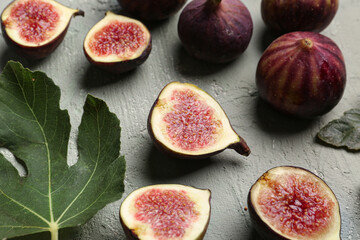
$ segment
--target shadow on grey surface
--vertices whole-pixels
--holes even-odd
[[[257,40],[258,44],[257,50],[258,49],[260,53],[263,53],[268,46],[277,38],[282,35],[273,32],[264,25],[262,30],[261,31],[259,35],[260,40],[258,42]]]
[[[207,166],[214,164],[214,163],[210,158],[194,160],[180,159],[173,158],[166,155],[161,152],[154,146],[153,146],[149,154],[148,161],[148,166],[150,177],[154,179],[165,180],[177,178],[196,171]]]
[[[78,238],[80,234],[80,228],[75,227],[73,228],[68,228],[60,229],[59,232],[59,240],[65,240],[74,239],[78,239]],[[41,232],[43,233],[39,233],[28,235],[26,235],[21,237],[17,237],[9,239],[10,240],[49,240],[50,238],[50,232]]]
[[[258,97],[256,105],[256,114],[257,122],[260,128],[264,131],[269,133],[288,134],[292,134],[304,131],[309,128],[315,123],[315,119],[301,119],[297,118],[281,113],[276,110],[269,104]]]
[[[251,233],[248,239],[246,240],[264,240],[257,232],[252,226],[251,229]]]
[[[115,74],[107,72],[97,67],[93,66],[90,65],[85,74],[85,75],[82,80],[82,87],[89,89],[97,88],[116,83],[116,82],[125,80],[136,73],[136,69],[120,74]]]
[[[169,18],[168,18],[161,20],[156,20],[152,21],[146,20],[141,19],[134,15],[124,10],[119,6],[119,9],[113,9],[112,12],[116,14],[124,16],[138,20],[141,22],[148,28],[152,35],[153,35],[153,31],[155,31],[161,27],[169,22]]]
[[[179,41],[176,48],[175,53],[175,61],[176,71],[185,76],[190,76],[188,77],[197,76],[205,76],[213,74],[231,66],[241,59],[243,55],[240,55],[239,58],[238,58],[233,61],[221,64],[208,63],[204,61],[198,60],[188,54],[181,44],[181,42]]]
[[[30,60],[17,54],[16,52],[9,48],[6,48],[2,53],[0,59],[0,69],[2,70],[5,66],[7,63],[7,62],[11,60],[20,62],[24,67],[28,68],[33,71],[36,70],[35,68],[44,61],[45,61],[45,59],[37,60]]]

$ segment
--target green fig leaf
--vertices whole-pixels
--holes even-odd
[[[107,204],[121,198],[124,191],[125,160],[120,154],[120,123],[115,114],[110,112],[105,102],[88,94],[84,107],[83,115],[78,131],[78,160],[73,166],[67,166],[67,151],[70,132],[70,122],[68,112],[59,108],[60,90],[46,74],[39,71],[33,72],[24,68],[20,63],[9,61],[0,76],[0,146],[9,150],[14,156],[26,169],[26,176],[20,176],[16,168],[0,153],[0,239],[26,235],[39,232],[50,231],[52,240],[58,240],[58,229],[76,226],[86,222],[98,211]]]
[[[347,149],[356,151],[360,150],[360,109],[352,109],[345,112],[343,116],[339,119],[334,120],[330,122],[321,129],[318,134],[318,138],[327,143],[333,146],[338,147],[346,147]]]

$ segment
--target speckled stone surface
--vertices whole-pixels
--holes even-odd
[[[254,33],[247,51],[237,60],[225,65],[210,65],[195,60],[188,56],[181,46],[177,33],[178,14],[165,21],[154,23],[146,23],[153,35],[153,49],[148,59],[141,67],[129,73],[117,76],[110,75],[90,66],[83,53],[82,44],[88,30],[110,10],[116,13],[123,12],[116,0],[60,0],[64,5],[85,10],[85,18],[77,17],[72,20],[68,33],[59,48],[49,57],[40,61],[30,61],[20,57],[7,47],[3,38],[0,36],[0,70],[10,59],[20,61],[23,65],[33,70],[40,70],[46,72],[62,90],[61,107],[69,110],[72,124],[75,130],[79,123],[86,94],[90,93],[105,100],[121,121],[122,133],[121,139],[122,145],[121,153],[126,156],[127,164],[125,197],[133,190],[146,185],[161,183],[177,183],[212,189],[212,216],[205,240],[254,240],[259,238],[252,227],[248,212],[244,210],[247,205],[246,201],[249,188],[263,172],[273,167],[283,165],[293,165],[303,167],[322,177],[334,191],[340,203],[342,219],[342,240],[360,240],[360,153],[349,152],[343,149],[334,149],[319,143],[316,139],[316,135],[320,128],[332,119],[340,117],[345,110],[360,106],[360,49],[359,45],[360,33],[360,0],[341,0],[338,12],[333,22],[322,33],[335,41],[341,49],[345,58],[347,70],[347,85],[342,100],[330,113],[311,121],[294,120],[281,115],[271,109],[258,98],[255,82],[255,69],[262,52],[272,39],[264,25],[260,13],[260,0],[243,0],[251,12],[254,24]],[[238,155],[235,151],[227,150],[211,159],[196,161],[180,161],[163,156],[154,146],[148,134],[146,121],[150,108],[163,86],[174,80],[193,83],[207,91],[222,105],[235,129],[248,143],[253,153],[247,158]],[[96,240],[111,240],[126,239],[119,223],[118,212],[121,199],[100,210],[86,225],[59,232],[61,239]],[[68,163],[76,162],[76,148],[74,142],[76,131],[72,130]],[[17,239],[49,239],[47,233]],[[0,0],[0,9],[4,9],[10,0]]]

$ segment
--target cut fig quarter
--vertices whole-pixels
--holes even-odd
[[[80,10],[67,7],[53,0],[15,0],[6,7],[2,13],[1,18],[1,22],[2,32],[7,44],[11,47],[20,55],[30,59],[41,59],[46,57],[55,50],[65,37],[68,28],[72,17],[75,16],[80,15],[84,16],[84,12]]]
[[[114,73],[121,73],[129,71],[144,63],[151,51],[152,47],[152,39],[149,31],[144,24],[137,20],[110,12],[108,11],[105,17],[92,27],[88,33],[84,41],[84,52],[89,62],[102,69]]]
[[[248,197],[248,207],[251,218],[255,228],[264,239],[285,240],[340,240],[341,220],[339,205],[335,195],[328,185],[321,179],[311,172],[303,168],[287,166],[282,166],[271,169],[262,175],[250,189]]]
[[[193,84],[176,82],[172,82],[165,86],[154,103],[150,111],[148,119],[148,128],[149,134],[157,147],[172,157],[188,159],[192,159],[207,158],[228,148],[233,149],[240,154],[247,156],[251,153],[246,141],[236,133],[232,127],[229,120],[221,106],[217,102],[216,100],[203,90]]]
[[[157,185],[147,186],[136,190],[129,194],[122,203],[120,209],[120,221],[126,235],[127,239],[131,240],[135,239],[146,240],[199,240],[203,239],[209,223],[211,210],[210,206],[211,190],[205,190],[183,185],[173,184],[161,184]]]

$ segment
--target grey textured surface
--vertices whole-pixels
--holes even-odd
[[[212,240],[254,240],[259,238],[252,228],[248,213],[244,210],[249,188],[260,175],[270,168],[281,165],[293,165],[303,167],[319,175],[332,187],[340,203],[342,218],[342,239],[360,239],[360,154],[327,147],[316,141],[316,133],[327,122],[342,115],[345,110],[359,106],[360,102],[360,49],[359,44],[360,0],[342,0],[337,15],[329,27],[321,33],[331,38],[339,45],[345,57],[347,72],[347,86],[342,100],[330,113],[312,121],[304,121],[287,118],[275,112],[258,99],[254,78],[256,66],[261,54],[271,39],[262,21],[260,14],[260,0],[244,0],[252,15],[254,26],[254,33],[247,51],[237,60],[225,65],[215,66],[194,60],[184,52],[177,35],[178,14],[165,21],[147,24],[153,36],[153,49],[147,61],[135,71],[117,76],[109,75],[89,65],[82,51],[82,42],[88,30],[110,10],[118,13],[122,12],[116,0],[60,0],[64,5],[85,10],[85,18],[78,17],[72,20],[67,36],[57,50],[49,57],[41,61],[30,61],[20,57],[7,47],[3,38],[0,38],[0,70],[10,59],[20,61],[23,65],[33,70],[40,70],[46,72],[62,90],[61,107],[70,110],[72,124],[75,130],[79,123],[86,94],[90,93],[105,100],[121,121],[122,133],[122,153],[127,159],[126,188],[124,197],[133,190],[146,185],[161,183],[177,183],[212,189],[212,216],[205,240]],[[246,139],[252,151],[251,155],[246,158],[238,155],[235,151],[227,150],[211,159],[196,161],[181,161],[165,157],[155,149],[148,135],[146,123],[149,110],[160,90],[168,83],[174,80],[193,83],[207,91],[221,104],[228,115],[236,131]],[[62,239],[96,240],[102,239],[106,240],[125,239],[118,217],[118,210],[122,199],[107,206],[83,226],[60,232]],[[76,160],[76,148],[73,140],[70,144],[69,162],[73,164]],[[48,239],[47,235],[41,234],[18,239]],[[0,0],[0,9],[4,8],[10,1]],[[73,130],[72,141],[77,134]]]

